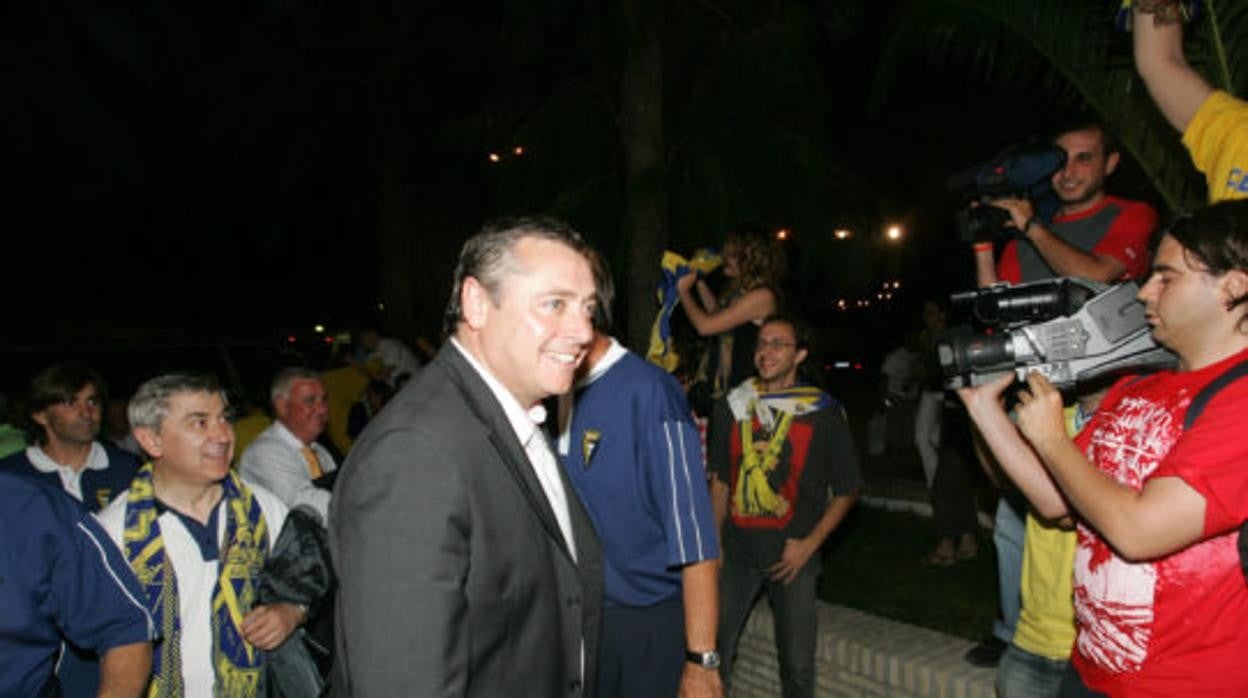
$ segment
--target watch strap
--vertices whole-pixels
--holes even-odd
[[[686,661],[708,669],[714,669],[720,667],[720,656],[718,652],[714,650],[706,651],[698,651],[686,650],[685,655]]]

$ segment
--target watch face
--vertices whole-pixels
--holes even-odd
[[[720,667],[721,662],[719,653],[713,650],[712,651],[702,652],[687,651],[686,655],[687,660],[700,666],[709,669],[716,669]]]

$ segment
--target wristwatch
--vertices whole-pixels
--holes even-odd
[[[718,669],[721,663],[720,656],[718,652],[714,650],[706,651],[698,651],[686,650],[686,661],[697,665],[705,669],[711,670]]]

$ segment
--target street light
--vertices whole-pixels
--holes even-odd
[[[836,240],[844,240],[848,239],[853,235],[849,229],[841,228],[835,230],[833,234]]]
[[[886,230],[886,237],[888,240],[893,242],[900,241],[903,235],[903,230],[901,226],[896,224],[891,224]]]

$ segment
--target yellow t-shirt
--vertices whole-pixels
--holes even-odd
[[[345,456],[352,444],[352,440],[347,433],[347,418],[352,405],[362,397],[371,377],[365,370],[357,366],[349,365],[322,372],[322,379],[327,390],[328,414],[327,432],[330,440],[338,451]],[[376,369],[375,365],[366,368]]]
[[[1075,628],[1072,585],[1076,536],[1075,531],[1046,526],[1029,513],[1026,518],[1025,546],[1021,578],[1021,608],[1013,641],[1018,647],[1030,653],[1051,659],[1069,659],[1075,636]]]
[[[1075,637],[1073,594],[1073,570],[1076,541],[1076,532],[1044,524],[1029,513],[1026,517],[1024,551],[1020,585],[1021,607],[1013,641],[1016,646],[1032,654],[1055,660],[1069,659]],[[1076,421],[1079,407],[1071,406],[1064,410],[1067,432],[1072,435],[1077,434]]]
[[[1215,91],[1202,104],[1183,135],[1183,143],[1190,153],[1196,168],[1206,175],[1209,202],[1214,203],[1225,200],[1248,197],[1248,104],[1222,91]]]

